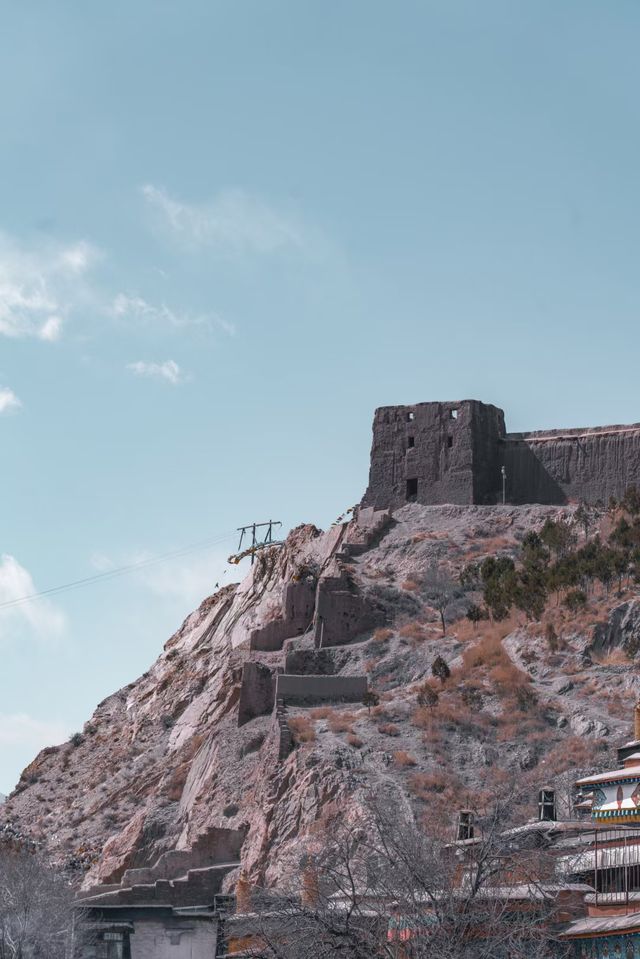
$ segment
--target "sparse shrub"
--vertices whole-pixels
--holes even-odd
[[[371,712],[371,708],[377,706],[380,700],[380,696],[373,690],[369,689],[364,694],[362,700],[362,704],[368,709],[369,715]]]
[[[549,648],[551,652],[556,652],[559,647],[559,641],[557,633],[553,624],[551,623],[547,623],[545,631],[545,637]]]
[[[640,515],[640,492],[635,485],[631,485],[626,491],[621,502],[622,508],[628,512],[632,516]]]
[[[428,682],[424,682],[419,688],[417,696],[417,701],[419,706],[429,709],[433,709],[437,705],[439,697],[439,692]]]
[[[450,669],[446,662],[441,656],[437,656],[432,665],[431,670],[434,677],[440,680],[443,686],[449,677],[450,677],[451,673]]]
[[[537,704],[537,697],[535,691],[528,685],[518,685],[515,689],[515,696],[518,707],[522,712],[526,712]]]
[[[174,717],[170,714],[166,713],[161,716],[161,723],[162,727],[166,730],[170,729],[174,724]]]
[[[315,741],[316,737],[315,728],[313,723],[307,716],[297,716],[289,718],[288,724],[295,743],[303,743]]]
[[[564,604],[571,612],[576,613],[585,607],[587,600],[587,595],[582,589],[573,589],[567,593],[564,599]]]
[[[474,630],[477,629],[478,623],[489,618],[489,614],[487,609],[474,603],[472,603],[469,607],[466,614],[467,618],[474,625]]]
[[[226,805],[223,809],[223,815],[228,818],[234,817],[239,811],[239,806],[235,803],[231,803]]]
[[[478,711],[482,709],[483,705],[483,697],[480,691],[476,688],[472,686],[464,686],[461,691],[460,694],[462,701],[467,708],[474,711]]]
[[[69,741],[72,746],[76,748],[80,746],[84,742],[83,737],[81,733],[77,732],[70,737]]]

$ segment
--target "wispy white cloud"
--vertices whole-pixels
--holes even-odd
[[[201,327],[211,331],[217,329],[229,335],[235,335],[235,328],[233,324],[214,313],[196,314],[184,311],[175,311],[164,304],[156,305],[152,304],[138,295],[128,295],[120,292],[113,301],[111,311],[114,316],[123,321],[144,325],[167,326],[177,329],[183,329],[189,327]]]
[[[86,297],[85,275],[98,256],[97,250],[83,241],[72,245],[57,245],[49,243],[29,248],[19,244],[7,234],[0,233],[0,334],[10,338],[33,337],[50,343],[60,338],[64,321]]]
[[[62,722],[54,720],[50,721],[37,719],[25,713],[16,713],[10,714],[0,713],[0,745],[5,747],[20,746],[34,753],[48,745],[58,745],[67,739],[71,729]]]
[[[0,415],[17,411],[23,405],[11,388],[7,387],[0,387]]]
[[[177,385],[183,382],[188,378],[184,373],[176,362],[172,360],[168,360],[161,363],[139,361],[128,364],[127,368],[137,376],[163,380],[173,385]]]
[[[13,606],[3,606],[18,599],[35,594],[37,590],[31,575],[13,556],[3,553],[0,557],[0,640],[9,639],[25,629],[41,639],[55,639],[63,633],[66,623],[65,617],[61,610],[46,598],[35,599]]]
[[[256,196],[239,189],[229,189],[221,192],[206,204],[190,204],[177,199],[158,186],[147,184],[142,189],[143,196],[165,227],[179,240],[189,246],[206,247],[223,255],[240,255],[249,254],[268,255],[289,251],[306,251],[313,241],[310,231],[293,217],[277,210]]]

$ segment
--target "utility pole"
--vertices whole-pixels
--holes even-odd
[[[251,545],[249,549],[251,553],[251,564],[254,564],[256,550],[271,545],[277,545],[273,538],[273,528],[281,526],[282,522],[269,520],[268,522],[260,523],[254,523],[238,528],[241,535],[238,548],[238,553],[242,552],[242,546],[245,535],[247,536],[251,535]],[[266,527],[266,531],[261,540],[256,531]]]
[[[502,505],[506,505],[506,480],[507,476],[504,464],[501,468],[502,482]]]

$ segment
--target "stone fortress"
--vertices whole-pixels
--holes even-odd
[[[455,402],[429,402],[408,406],[383,407],[375,410],[369,484],[361,505],[381,509],[397,509],[409,501],[424,504],[488,505],[501,503],[504,494],[506,503],[562,505],[573,502],[608,503],[610,496],[621,497],[632,484],[640,487],[640,424],[518,433],[506,433],[503,410],[476,400]]]

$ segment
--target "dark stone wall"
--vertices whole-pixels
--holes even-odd
[[[606,504],[611,496],[621,497],[630,485],[640,486],[640,427],[614,427],[591,430],[552,431],[548,433],[508,434],[504,442],[502,458],[507,472],[507,501],[515,503],[532,503],[559,504],[575,501],[594,503],[600,500]]]
[[[363,676],[290,675],[284,674],[278,674],[277,678],[276,695],[278,699],[282,698],[288,704],[298,704],[303,705],[322,702],[360,702],[368,688],[368,678]]]
[[[316,587],[315,580],[310,577],[302,581],[289,583],[285,589],[282,606],[282,613],[280,617],[269,622],[253,631],[250,637],[250,649],[260,651],[276,651],[282,649],[285,640],[303,634],[311,624],[315,607],[315,593]]]
[[[383,624],[386,620],[384,610],[370,601],[350,579],[344,570],[340,570],[336,575],[325,575],[319,580],[316,595],[316,610],[314,634],[315,647],[339,646],[350,642],[365,633]]]
[[[393,510],[413,501],[426,505],[453,504],[493,504],[501,502],[502,486],[501,467],[507,472],[506,497],[509,503],[563,504],[571,501],[606,502],[612,494],[619,498],[630,485],[640,486],[640,425],[506,434],[503,410],[475,400],[417,404],[413,406],[383,407],[375,411],[369,483],[361,505]]]
[[[246,662],[243,667],[242,679],[238,711],[238,726],[241,726],[255,717],[268,714],[272,711],[275,700],[275,674],[266,666],[256,662]]]
[[[450,503],[469,505],[474,503],[495,501],[495,471],[498,467],[498,441],[504,434],[504,418],[501,409],[473,400],[455,402],[422,403],[412,406],[384,407],[376,410],[374,418],[369,485],[362,502],[363,506],[396,509],[412,501],[427,505]]]

